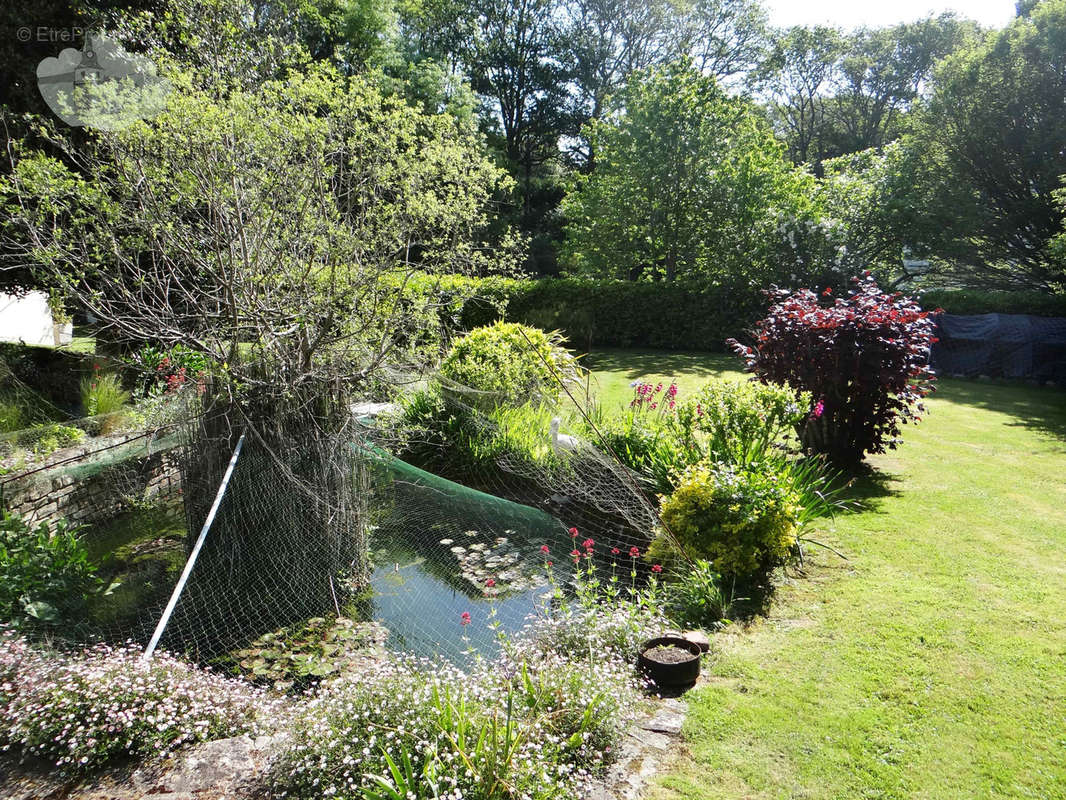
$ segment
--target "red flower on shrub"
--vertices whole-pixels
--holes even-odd
[[[884,293],[869,274],[853,279],[854,288],[846,298],[838,298],[831,306],[823,306],[815,292],[775,290],[769,293],[776,301],[753,331],[755,344],[751,348],[731,339],[729,343],[759,379],[809,392],[818,400],[798,434],[807,450],[824,454],[840,466],[851,467],[860,462],[866,453],[881,453],[898,446],[901,422],[918,418],[924,410],[923,399],[932,389],[933,374],[927,364],[936,324],[932,314],[922,310],[916,302],[897,293]]]

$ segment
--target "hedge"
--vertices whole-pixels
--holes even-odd
[[[450,276],[425,280],[458,299],[447,311],[456,327],[466,330],[501,319],[527,324],[547,330],[562,330],[576,349],[596,347],[639,347],[692,350],[725,351],[725,339],[743,334],[764,312],[769,301],[756,287],[698,287],[676,284],[603,281],[575,278],[527,280],[495,278],[469,279]],[[475,297],[464,302],[457,298],[471,294]]]
[[[501,319],[564,332],[577,349],[597,347],[638,347],[725,352],[725,339],[742,336],[765,313],[770,301],[757,286],[709,286],[569,278],[528,280],[497,278],[471,279],[457,275],[416,280],[416,289],[436,288],[455,300],[445,304],[450,324],[463,331]],[[997,292],[941,289],[922,292],[919,299],[925,309],[941,308],[952,314],[1008,313],[1066,317],[1066,296],[1034,292]]]
[[[920,302],[925,309],[941,308],[948,313],[958,315],[975,315],[991,313],[1014,314],[1022,314],[1046,317],[1066,317],[1066,294],[1055,294],[1037,291],[989,291],[954,289],[935,289],[920,293]]]

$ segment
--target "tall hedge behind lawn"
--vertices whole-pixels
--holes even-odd
[[[726,352],[725,340],[734,337],[741,339],[765,313],[770,303],[758,286],[709,286],[571,278],[524,280],[492,277],[479,279],[460,276],[422,277],[407,288],[418,293],[435,289],[455,299],[441,310],[453,328],[466,331],[504,319],[548,330],[563,330],[573,347],[581,351],[593,347],[631,347]],[[941,308],[952,314],[1003,313],[1066,317],[1066,295],[1035,292],[998,292],[938,289],[903,294],[917,294],[923,309]]]
[[[609,281],[576,278],[525,280],[496,278],[472,279],[450,276],[439,282],[426,282],[421,289],[434,284],[458,297],[474,293],[475,299],[458,301],[446,312],[455,326],[466,331],[503,318],[547,330],[558,329],[564,332],[574,348],[605,347],[641,347],[687,350],[725,351],[725,340],[749,328],[764,312],[768,302],[757,287],[727,288],[718,286],[706,288],[676,284]]]
[[[1037,291],[989,291],[954,289],[936,289],[920,292],[919,297],[920,304],[927,310],[942,308],[945,312],[956,315],[976,315],[992,313],[1029,315],[1044,317],[1066,317],[1066,293],[1053,294]]]

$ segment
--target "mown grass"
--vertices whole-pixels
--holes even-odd
[[[922,425],[905,430],[905,444],[896,452],[868,459],[872,471],[853,486],[865,509],[830,522],[822,538],[847,555],[847,562],[825,551],[812,550],[803,570],[785,576],[766,617],[719,635],[708,682],[690,693],[684,752],[666,771],[651,795],[657,800],[731,798],[1066,798],[1066,392],[1055,389],[943,380]],[[665,378],[691,364],[679,382],[682,390],[729,365],[716,357],[615,352],[591,359],[605,404],[628,398],[628,383],[644,370]]]

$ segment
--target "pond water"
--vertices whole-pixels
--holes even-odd
[[[458,664],[466,663],[477,653],[489,658],[497,651],[496,631],[514,633],[522,628],[530,616],[546,603],[545,594],[550,594],[551,588],[547,581],[539,586],[495,597],[473,596],[434,574],[421,559],[410,563],[379,566],[374,572],[371,580],[373,591],[371,618],[381,622],[390,631],[389,646],[393,649],[427,657],[439,656]],[[463,613],[470,614],[470,624],[462,625]],[[489,626],[494,622],[498,623],[498,630]]]

